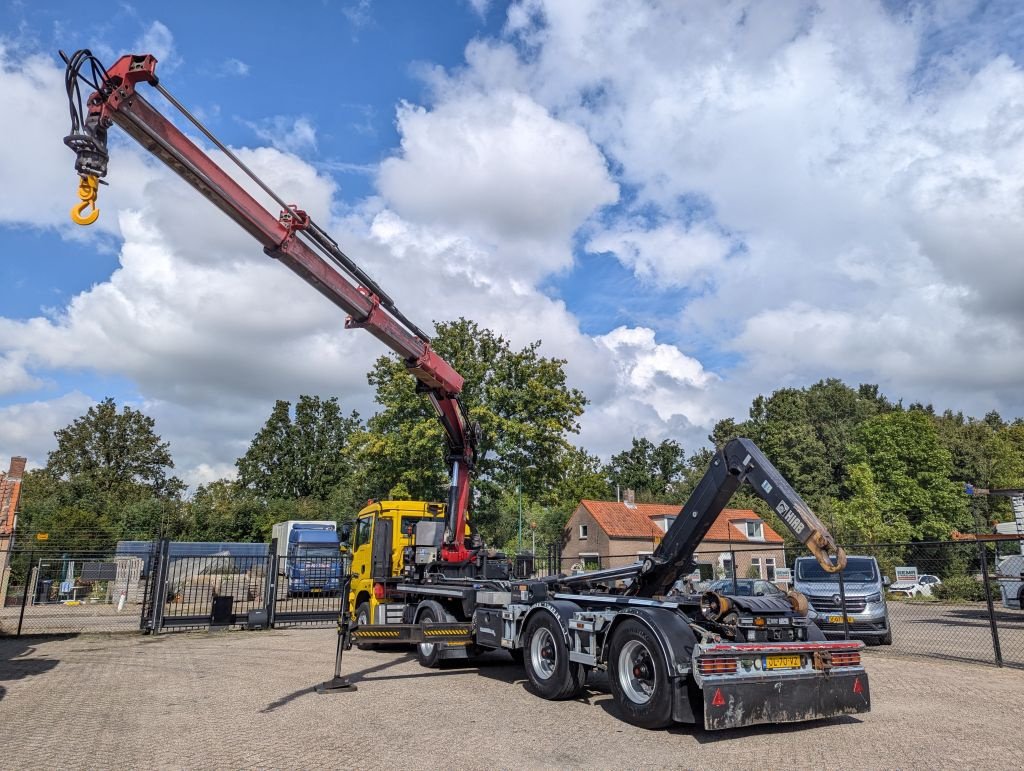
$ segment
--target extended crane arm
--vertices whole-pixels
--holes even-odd
[[[286,204],[161,87],[155,72],[157,61],[152,55],[125,55],[107,70],[86,50],[69,57],[66,81],[71,106],[72,132],[64,141],[76,154],[76,169],[81,177],[79,194],[84,202],[73,209],[73,219],[83,225],[96,219],[95,201],[99,180],[107,174],[107,129],[116,124],[249,233],[263,248],[348,314],[345,328],[364,328],[400,356],[434,406],[446,433],[452,477],[441,560],[460,563],[473,556],[463,543],[478,434],[460,399],[464,378],[431,348],[428,337],[397,310],[391,299],[300,208]],[[276,217],[136,91],[139,83],[147,83],[159,91],[283,208]],[[78,83],[81,79],[96,89],[82,109]],[[86,63],[92,67],[92,81],[82,71]],[[93,212],[85,214],[91,203]]]
[[[693,555],[715,520],[741,485],[747,483],[758,496],[765,500],[786,526],[811,552],[826,572],[837,572],[845,566],[846,556],[824,525],[753,442],[745,438],[738,438],[730,441],[715,454],[711,465],[683,507],[652,556],[642,564],[630,592],[643,597],[666,593],[674,581],[693,570]],[[830,556],[830,552],[835,553],[835,563]]]

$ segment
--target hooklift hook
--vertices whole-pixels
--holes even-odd
[[[95,207],[98,193],[99,181],[95,175],[80,175],[78,194],[81,202],[71,208],[71,217],[74,222],[80,225],[86,226],[95,222],[99,215],[99,209]],[[91,208],[93,210],[86,215],[86,210]]]

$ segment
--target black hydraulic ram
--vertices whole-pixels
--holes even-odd
[[[711,466],[685,504],[654,553],[640,564],[636,578],[627,593],[645,598],[666,593],[674,581],[693,570],[693,554],[715,520],[741,485],[747,483],[758,496],[764,499],[790,531],[810,550],[824,570],[831,573],[840,571],[846,565],[846,555],[819,519],[751,440],[736,437],[715,453]]]

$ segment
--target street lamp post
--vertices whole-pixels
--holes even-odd
[[[521,469],[519,469],[519,475],[517,487],[518,499],[518,542],[517,551],[522,552],[522,528],[523,524],[522,503],[522,484]]]

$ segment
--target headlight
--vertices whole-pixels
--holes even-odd
[[[866,599],[866,603],[874,603],[881,602],[882,598],[881,593],[875,593],[870,595]]]

